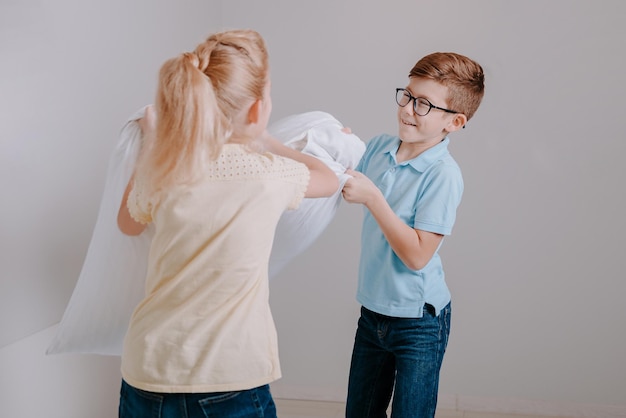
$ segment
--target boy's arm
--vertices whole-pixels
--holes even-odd
[[[360,203],[366,206],[378,224],[394,252],[408,268],[415,270],[424,268],[436,251],[444,235],[442,235],[413,228],[403,222],[393,211],[376,185],[362,173],[351,170],[345,172],[353,177],[346,182],[342,192],[344,199],[350,203]]]

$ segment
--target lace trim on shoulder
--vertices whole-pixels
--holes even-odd
[[[208,179],[221,180],[269,179],[281,179],[301,183],[308,184],[309,176],[309,172],[305,165],[290,159],[274,155],[269,153],[261,154],[246,151],[242,146],[225,146],[217,159],[208,163],[204,174]]]
[[[136,181],[128,196],[127,205],[131,217],[140,223],[145,224],[152,222],[152,218],[151,213],[152,205],[147,199],[140,184],[139,185]]]

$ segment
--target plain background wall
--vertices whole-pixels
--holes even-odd
[[[159,67],[165,59],[192,48],[210,32],[219,28],[221,10],[219,1],[193,0],[80,1],[0,0],[0,189],[3,193],[0,214],[0,418],[33,418],[39,416],[58,418],[111,418],[116,416],[120,381],[119,358],[87,355],[44,356],[78,277],[95,223],[105,180],[107,164],[121,128],[128,117],[140,107],[152,101]]]
[[[506,400],[525,400],[566,405],[614,405],[615,417],[626,409],[626,347],[623,261],[626,207],[623,118],[626,4],[618,0],[572,2],[567,0],[513,2],[480,0],[362,2],[355,0],[305,2],[284,0],[173,1],[85,2],[0,2],[0,180],[4,196],[0,210],[0,400],[1,416],[33,416],[44,410],[64,418],[85,416],[89,404],[97,405],[102,417],[114,416],[119,382],[117,358],[72,355],[43,357],[44,351],[63,312],[81,268],[97,213],[108,158],[123,122],[134,110],[152,100],[156,73],[163,60],[183,50],[190,50],[213,29],[249,26],[262,32],[269,45],[273,72],[274,119],[301,111],[324,110],[334,114],[365,140],[381,132],[396,133],[394,88],[407,84],[407,73],[416,60],[429,52],[452,50],[479,60],[486,72],[486,97],[468,128],[452,137],[451,151],[464,171],[466,190],[453,234],[444,241],[442,255],[453,297],[453,329],[441,377],[442,398],[492,400],[506,410]],[[326,233],[272,282],[272,304],[279,332],[284,377],[274,385],[281,396],[343,400],[358,306],[354,299],[362,208],[344,203]],[[33,392],[47,400],[38,405],[27,402]],[[74,390],[85,402],[72,403]]]
[[[198,42],[221,21],[219,3],[198,0],[170,1],[93,1],[63,0],[59,2],[3,0],[0,4],[0,118],[1,134],[0,175],[2,188],[0,262],[3,269],[0,285],[0,347],[58,322],[78,276],[96,218],[104,183],[108,159],[123,124],[132,112],[152,100],[159,67],[165,59]]]

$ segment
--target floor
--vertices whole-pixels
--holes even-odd
[[[279,418],[344,418],[344,404],[337,402],[328,402],[280,399],[275,399]],[[436,418],[549,418],[545,417],[524,415],[497,414],[479,412],[443,410],[438,410],[436,414]]]

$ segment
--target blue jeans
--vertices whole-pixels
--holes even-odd
[[[120,393],[119,418],[261,418],[277,418],[275,405],[268,384],[251,390],[215,393],[160,393],[148,392],[134,388],[123,380]]]
[[[422,318],[398,318],[381,315],[362,307],[354,344],[349,378],[346,411],[346,418],[384,418],[393,394],[391,418],[434,418],[437,401],[439,374],[450,331],[451,306],[449,303],[436,317],[434,308],[427,304]]]

